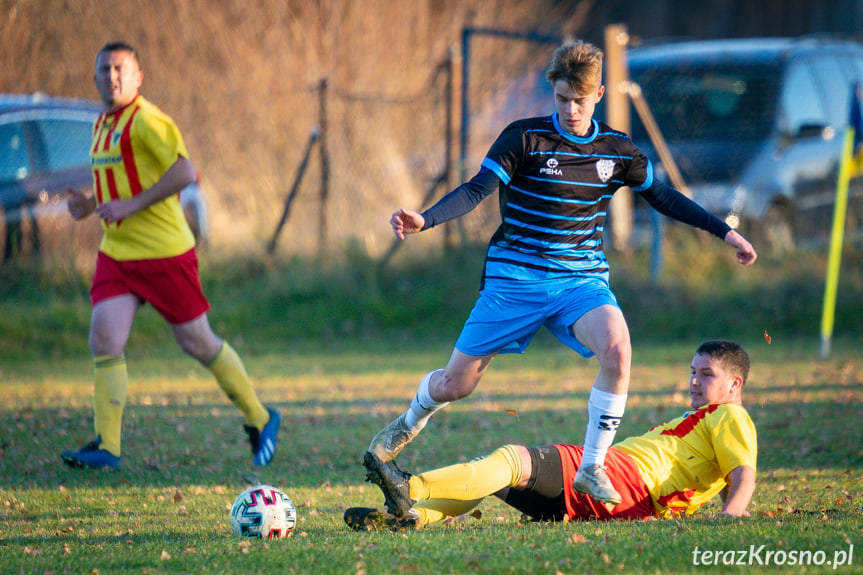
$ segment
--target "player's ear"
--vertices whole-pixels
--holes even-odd
[[[731,391],[741,392],[744,384],[742,376],[737,375],[732,377]]]
[[[602,98],[605,92],[605,85],[601,84],[598,89],[596,93],[596,102],[598,103]]]

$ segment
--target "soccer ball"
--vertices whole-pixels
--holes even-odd
[[[237,536],[243,538],[270,539],[280,539],[290,535],[296,523],[296,509],[290,498],[280,490],[267,485],[260,485],[246,489],[240,494],[233,503],[230,513],[230,522],[233,533]]]

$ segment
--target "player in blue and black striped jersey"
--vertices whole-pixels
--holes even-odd
[[[384,462],[390,461],[421,431],[434,411],[471,394],[496,353],[523,352],[537,331],[544,326],[562,342],[585,357],[597,356],[600,368],[588,400],[589,419],[584,442],[584,458],[574,481],[574,488],[606,503],[617,505],[621,498],[605,474],[604,459],[623,415],[630,378],[631,346],[627,324],[608,283],[608,263],[603,250],[603,235],[609,203],[615,191],[624,185],[632,188],[660,213],[716,235],[737,250],[737,261],[747,267],[758,257],[751,244],[740,234],[676,190],[654,179],[651,161],[623,134],[591,118],[606,89],[601,83],[602,51],[590,44],[578,41],[557,48],[545,76],[553,86],[556,113],[550,116],[520,120],[509,125],[491,147],[478,174],[422,213],[400,208],[390,220],[397,238],[425,230],[465,214],[492,193],[498,190],[502,223],[489,242],[479,298],[461,333],[446,368],[426,373],[408,410],[375,435],[369,449]]]

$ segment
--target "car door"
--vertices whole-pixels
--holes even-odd
[[[92,126],[96,116],[92,114],[66,110],[53,110],[41,113],[30,122],[33,133],[31,141],[31,164],[33,168],[29,188],[31,193],[36,195],[34,200],[44,204],[57,202],[57,196],[70,187],[88,190],[92,187],[92,174],[88,152],[92,142]]]
[[[797,58],[790,61],[781,96],[781,121],[784,137],[776,152],[778,160],[777,172],[781,188],[788,201],[785,205],[775,202],[771,209],[788,209],[787,214],[773,214],[774,217],[787,217],[794,230],[795,240],[803,243],[829,231],[829,220],[824,220],[833,202],[842,142],[841,134],[842,122],[839,115],[829,107],[836,104],[822,94],[828,87],[843,83],[835,60],[819,56]]]
[[[0,116],[0,205],[7,218],[17,217],[17,209],[24,203],[25,195],[25,189],[20,183],[30,174],[30,163],[24,128],[26,123],[19,121],[12,121],[7,118]]]

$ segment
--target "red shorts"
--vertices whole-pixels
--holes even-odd
[[[568,445],[555,445],[561,455],[566,511],[572,520],[594,519],[640,519],[656,516],[650,494],[633,460],[624,452],[614,448],[608,450],[605,460],[606,472],[613,485],[622,497],[622,502],[610,512],[603,504],[596,501],[591,497],[573,490],[572,485],[582,459],[583,447]]]
[[[171,324],[180,324],[193,320],[210,309],[210,305],[203,293],[199,278],[196,251],[192,249],[183,254],[170,258],[146,260],[118,261],[99,251],[96,268],[90,292],[91,300],[93,306],[106,299],[120,295],[131,294],[150,304]]]

